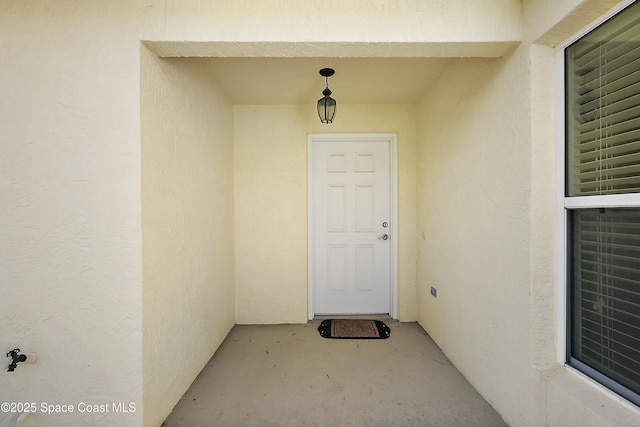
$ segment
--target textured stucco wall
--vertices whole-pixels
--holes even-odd
[[[529,95],[520,88],[527,85],[527,52],[520,48],[503,60],[460,60],[451,65],[421,103],[419,116],[418,231],[425,234],[418,239],[418,281],[419,321],[453,362],[508,421],[531,420],[533,415],[531,380],[523,377],[522,364],[527,365],[529,357],[529,220],[530,192]],[[430,295],[430,286],[438,289],[437,299]]]
[[[140,128],[139,121],[139,45],[136,41],[136,13],[121,14],[104,3],[93,3],[88,14],[78,2],[0,2],[0,208],[0,357],[0,401],[62,404],[132,402],[138,406],[135,413],[43,413],[39,410],[25,419],[25,426],[93,425],[98,426],[140,426],[142,417],[141,344]],[[5,353],[16,347],[39,354],[39,361],[32,365],[21,364],[14,373],[6,373]],[[0,425],[13,426],[18,414],[0,412]]]
[[[476,42],[516,41],[520,39],[523,31],[519,0],[487,0],[479,1],[457,0],[371,0],[308,2],[296,0],[220,0],[212,1],[192,0],[168,1],[139,2],[152,19],[148,20],[153,29],[149,40],[192,41],[296,41],[383,42],[387,41]],[[254,56],[264,56],[264,51]]]
[[[553,155],[547,145],[549,113],[555,104],[547,92],[534,90],[537,81],[547,85],[555,75],[549,64],[551,52],[526,45],[500,60],[468,60],[453,65],[426,96],[417,116],[412,107],[342,106],[330,131],[300,106],[236,106],[236,183],[229,182],[230,147],[215,145],[214,172],[197,169],[204,179],[223,178],[236,192],[233,218],[223,207],[229,188],[211,189],[224,197],[201,200],[182,187],[164,203],[195,200],[213,211],[228,228],[212,230],[211,219],[199,217],[193,224],[175,207],[172,232],[206,230],[196,253],[220,257],[220,264],[182,274],[190,262],[187,255],[165,266],[174,276],[145,281],[161,270],[144,268],[143,256],[166,255],[174,249],[160,246],[174,241],[144,231],[167,217],[145,221],[141,135],[150,136],[140,125],[140,40],[216,42],[227,55],[306,56],[310,42],[317,42],[310,54],[396,55],[397,43],[418,56],[434,52],[456,56],[459,43],[513,42],[523,38],[554,46],[607,9],[612,0],[521,1],[517,0],[397,0],[304,2],[293,0],[92,1],[0,1],[0,285],[0,348],[38,352],[39,363],[21,366],[12,374],[1,371],[0,401],[67,403],[135,402],[139,411],[127,414],[33,414],[25,421],[33,425],[142,425],[143,381],[148,424],[152,426],[194,375],[194,371],[165,374],[176,361],[162,352],[203,336],[180,323],[164,328],[149,322],[160,317],[200,312],[199,329],[220,319],[228,327],[233,309],[232,289],[201,286],[165,305],[180,282],[222,284],[235,274],[237,323],[305,322],[306,318],[306,134],[328,132],[397,132],[400,188],[399,313],[401,320],[419,319],[474,384],[506,418],[518,425],[624,424],[633,410],[554,370],[539,371],[550,359],[553,296],[549,242],[551,217],[547,195],[554,190],[548,174]],[[184,95],[170,91],[181,88],[212,95],[211,101],[185,102],[183,113],[199,104],[229,112],[218,104],[220,92],[201,80],[200,70],[177,64],[167,88],[176,102]],[[203,363],[226,328],[218,325],[210,341],[197,344],[193,364]],[[205,129],[222,142],[233,130]],[[420,148],[417,199],[415,195],[416,139]],[[0,424],[12,424],[16,415],[0,413]],[[418,299],[415,291],[416,237],[418,246]],[[166,378],[168,393],[152,402]],[[441,292],[436,300],[427,294],[431,283]],[[208,302],[219,290],[225,301]],[[268,231],[259,219],[261,213],[270,220]],[[207,128],[220,122],[199,118]],[[415,203],[420,204],[416,230]],[[182,162],[196,154],[183,153]],[[188,54],[180,44],[177,54]],[[595,412],[583,411],[589,403]]]
[[[531,354],[530,363],[535,375],[543,381],[541,406],[546,414],[547,425],[580,426],[618,426],[639,424],[640,410],[594,382],[559,364],[564,352],[564,335],[560,332],[564,326],[563,303],[564,279],[557,243],[561,236],[557,234],[556,198],[560,190],[556,185],[556,148],[564,143],[557,140],[557,119],[561,120],[563,106],[557,103],[557,51],[553,48],[577,33],[584,32],[586,27],[614,7],[618,8],[625,3],[612,0],[565,0],[557,2],[525,1],[523,5],[526,29],[525,38],[535,43],[530,48],[531,160],[531,239],[530,330]]]
[[[85,2],[76,0],[0,2],[0,83],[0,125],[3,154],[0,160],[0,227],[1,297],[0,348],[18,347],[40,354],[40,362],[3,378],[0,400],[64,403],[119,401],[137,403],[140,410],[125,416],[116,414],[30,415],[32,425],[59,425],[70,420],[85,425],[141,425],[143,372],[161,372],[167,368],[166,359],[143,368],[143,307],[159,306],[162,297],[143,291],[143,263],[142,172],[140,112],[140,40],[228,42],[226,54],[244,56],[244,42],[276,42],[271,49],[254,51],[249,54],[280,56],[305,53],[306,41],[326,42],[320,50],[330,52],[331,41],[434,43],[440,52],[456,54],[456,46],[446,42],[511,42],[520,38],[521,30],[518,1],[496,0],[471,5],[464,1],[434,0],[311,3],[291,0],[148,1]],[[400,313],[407,319],[415,318],[411,268],[402,267]],[[173,328],[170,336],[144,337],[145,349],[158,352],[177,342]],[[275,318],[270,311],[257,321],[304,321],[304,297],[299,308]],[[379,53],[375,43],[357,51],[365,56]],[[158,413],[167,412],[171,397],[157,404]],[[410,266],[413,253],[408,245],[402,258]],[[2,422],[11,423],[16,416],[0,414]],[[401,196],[401,202],[412,203],[413,195]],[[256,320],[256,316],[242,315],[240,320]],[[179,392],[178,385],[168,393],[174,396]],[[375,125],[357,131],[375,131]],[[329,22],[334,31],[325,32]],[[188,309],[203,310],[200,305]]]
[[[190,59],[159,59],[143,47],[141,71],[142,176],[143,320],[143,387],[144,425],[157,426],[162,422],[218,347],[234,324],[233,229],[233,106],[222,93],[201,63]]]
[[[605,2],[525,2],[525,13],[529,12],[525,42],[510,55],[494,60],[460,60],[451,65],[424,97],[419,109],[418,166],[418,233],[425,229],[425,238],[418,241],[418,278],[419,321],[469,380],[510,424],[522,426],[558,425],[567,426],[599,425],[606,426],[635,425],[640,414],[637,408],[572,372],[557,362],[558,349],[562,347],[562,338],[557,335],[558,327],[565,319],[557,317],[556,297],[563,284],[557,282],[556,231],[556,120],[559,107],[556,103],[556,50],[550,47],[563,41],[561,34],[572,35],[604,12]],[[437,299],[428,294],[431,286],[438,288]]]
[[[236,323],[301,323],[307,320],[307,135],[311,133],[397,133],[398,169],[399,236],[398,245],[398,312],[400,320],[411,321],[416,319],[415,284],[415,140],[416,131],[415,107],[411,105],[341,105],[332,125],[321,125],[313,106],[236,106],[235,154],[236,174]]]
[[[536,43],[551,47],[555,47],[569,37],[580,31],[594,20],[620,3],[620,0],[555,0],[551,1],[523,0],[523,13],[525,29],[524,37]]]

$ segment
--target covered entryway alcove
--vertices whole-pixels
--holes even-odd
[[[24,425],[159,426],[236,323],[303,323],[307,321],[306,146],[308,134],[396,134],[398,146],[398,319],[417,321],[476,388],[512,425],[633,425],[638,412],[563,368],[563,274],[555,205],[561,178],[554,165],[563,161],[554,131],[562,119],[563,100],[556,98],[557,47],[618,4],[619,0],[458,0],[293,1],[289,0],[165,0],[98,2],[32,0],[0,3],[0,66],[2,125],[0,245],[3,321],[0,326],[6,352],[15,347],[38,353],[38,363],[2,377],[13,402],[134,402],[135,413],[30,414]],[[322,127],[312,107],[324,86],[318,68],[335,67],[331,85],[339,105],[335,124]],[[433,58],[447,62],[435,79],[420,64]],[[413,80],[413,100],[402,97],[398,83]],[[350,74],[350,70],[392,70],[373,82],[370,74]],[[14,425],[20,413],[0,414],[0,425]],[[269,98],[242,97],[236,86],[253,95],[269,89]]]
[[[417,198],[418,145],[429,137],[419,135],[419,107],[432,83],[443,76],[451,64],[478,56],[490,61],[513,50],[514,41],[496,42],[418,43],[316,42],[175,42],[145,41],[141,47],[143,243],[143,291],[145,424],[152,425],[167,414],[234,324],[306,323],[308,315],[307,188],[307,137],[311,134],[394,134],[397,139],[397,248],[395,317],[402,321],[418,320],[417,276]],[[339,108],[333,125],[321,125],[314,107],[325,84],[317,71],[328,65],[337,71],[330,84]],[[189,374],[174,372],[174,358],[186,358]],[[167,380],[173,384],[167,393]]]

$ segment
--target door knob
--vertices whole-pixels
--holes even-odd
[[[378,237],[378,239],[386,240],[390,239],[389,238],[388,234],[383,234],[382,236]]]

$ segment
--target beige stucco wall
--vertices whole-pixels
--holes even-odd
[[[567,0],[547,1],[525,0],[523,4],[523,12],[525,31],[523,38],[546,46],[555,47],[588,25],[597,18],[622,2],[618,0]]]
[[[38,352],[39,362],[1,375],[0,401],[64,403],[134,402],[139,410],[128,414],[30,414],[28,425],[142,426],[144,408],[146,425],[156,425],[197,371],[170,372],[174,359],[163,353],[181,344],[195,345],[194,367],[210,356],[235,315],[237,323],[302,322],[306,320],[306,134],[325,132],[397,132],[400,188],[399,313],[401,320],[418,319],[480,391],[513,425],[630,425],[638,414],[584,381],[569,376],[555,364],[553,246],[553,185],[549,175],[554,157],[549,139],[555,101],[549,91],[555,45],[610,7],[611,0],[516,1],[386,0],[318,3],[293,0],[140,1],[60,1],[0,2],[0,240],[0,348]],[[393,56],[398,54],[452,56],[464,53],[503,51],[493,47],[524,39],[525,44],[501,60],[464,60],[453,65],[417,107],[341,105],[335,125],[322,127],[313,113],[299,106],[236,106],[231,120],[228,103],[194,64],[162,65],[142,50],[155,74],[143,77],[140,40],[166,41],[175,55],[189,55],[189,41],[210,42],[208,54],[247,56]],[[193,169],[212,184],[210,192],[177,169],[160,171],[160,165],[168,160],[172,131],[195,131],[188,120],[184,128],[143,115],[152,125],[141,127],[141,94],[156,93],[150,82],[166,84],[167,108],[193,112],[203,126],[193,138],[215,170]],[[183,201],[211,208],[213,218],[198,217],[193,224],[175,213],[171,236],[155,235],[154,228],[165,220],[146,208],[145,200],[156,197],[165,213]],[[221,262],[187,272],[190,261],[181,255],[160,266],[184,230],[199,249],[191,255],[219,256]],[[181,188],[164,200],[150,190],[157,182],[149,177],[186,179],[194,192]],[[285,266],[285,258],[274,259],[268,248],[279,238],[277,249],[299,262],[286,276],[274,268]],[[188,330],[184,321],[160,327],[163,321],[187,313],[200,313],[196,321],[199,332]],[[159,131],[160,151],[154,159],[141,156],[153,131]],[[224,113],[225,123],[203,118],[198,106]],[[235,184],[231,184],[229,138],[235,138]],[[203,328],[219,319],[222,323],[205,342],[199,342]],[[198,157],[196,152],[181,152],[167,169]],[[262,208],[271,222],[267,231],[251,209]],[[179,87],[191,92],[198,102],[180,104]],[[194,285],[189,295],[177,295],[182,279]],[[17,414],[0,414],[0,424],[12,425]],[[291,194],[263,186],[263,181],[286,187]],[[284,216],[274,208],[274,199],[291,210]],[[427,293],[433,283],[440,292],[436,300]],[[286,166],[274,183],[268,173]],[[235,279],[236,299],[225,284]],[[161,105],[147,105],[154,114],[162,114]],[[213,228],[212,220],[223,221],[225,230]],[[230,203],[230,185],[235,187],[233,208]],[[264,118],[274,116],[292,128]],[[164,374],[172,386],[157,381]],[[210,135],[213,146],[203,144]]]
[[[97,403],[134,401],[139,409],[134,413],[29,415],[31,425],[142,425],[143,388],[146,396],[161,396],[161,386],[142,376],[166,372],[169,366],[166,357],[156,364],[147,357],[182,342],[175,334],[198,335],[178,327],[158,328],[155,338],[144,325],[157,317],[148,308],[163,307],[162,298],[150,289],[159,281],[147,282],[154,270],[143,266],[153,250],[165,255],[170,249],[159,247],[171,239],[142,240],[149,236],[143,216],[143,175],[141,112],[141,40],[176,42],[195,41],[214,42],[226,55],[315,56],[396,54],[399,46],[404,53],[451,55],[476,52],[477,45],[493,53],[521,37],[519,3],[512,0],[493,0],[476,4],[446,0],[397,0],[317,3],[292,0],[144,1],[89,2],[61,0],[54,2],[0,2],[0,122],[2,155],[0,159],[0,268],[0,349],[17,347],[40,354],[39,363],[2,376],[1,400],[31,401],[75,404],[84,400]],[[411,269],[401,268],[409,290],[402,291],[400,314],[408,319],[415,317],[415,302],[411,300]],[[171,400],[195,374],[185,371],[185,378],[170,377],[176,387],[153,408],[159,414],[169,412]],[[304,321],[304,308],[297,308],[274,320]],[[201,245],[210,254],[219,249],[220,230]],[[180,302],[185,311],[205,309],[191,296]],[[174,275],[188,267],[183,257],[167,267]],[[175,293],[179,279],[172,274],[165,291]],[[11,424],[15,414],[0,414],[0,423]],[[217,278],[229,276],[229,271],[206,271]],[[198,81],[193,74],[183,82],[187,87]],[[194,195],[173,194],[175,202]],[[206,218],[200,218],[203,230],[210,229]],[[240,321],[254,320],[244,310]],[[238,292],[246,292],[246,282],[240,281]],[[210,296],[209,290],[198,288],[199,295]],[[407,195],[400,203],[412,203],[413,196]],[[336,41],[349,43],[333,50]],[[180,46],[174,54],[188,55]],[[198,364],[206,357],[198,351]],[[296,296],[304,296],[304,285]],[[311,51],[308,42],[317,42]],[[230,296],[224,289],[221,299]],[[214,336],[205,348],[220,337]],[[376,127],[356,131],[376,131]]]
[[[460,60],[447,69],[444,77],[429,91],[420,109],[418,200],[418,232],[425,232],[418,245],[418,290],[420,322],[453,362],[508,421],[519,424],[526,419],[529,425],[544,425],[543,419],[537,419],[532,382],[523,366],[528,366],[530,342],[529,329],[530,236],[529,231],[530,181],[529,95],[523,88],[528,84],[526,47],[521,47],[502,60]],[[430,286],[438,289],[437,299],[430,295]]]
[[[235,110],[236,254],[236,323],[303,323],[308,318],[307,221],[307,135],[317,133],[397,133],[399,228],[398,251],[398,317],[405,321],[416,320],[415,279],[415,162],[416,123],[415,106],[409,104],[395,105],[357,105],[341,104],[334,123],[329,125],[321,125],[313,104],[281,106],[236,106]]]
[[[547,422],[551,425],[608,426],[636,425],[640,417],[640,410],[609,391],[558,363],[563,357],[563,336],[564,316],[563,304],[564,278],[561,257],[558,253],[558,239],[556,198],[560,190],[556,185],[556,149],[563,142],[557,140],[556,129],[561,119],[563,106],[557,104],[556,89],[557,50],[553,48],[560,45],[611,10],[615,6],[619,7],[624,3],[614,0],[565,0],[552,4],[533,1],[524,1],[526,40],[532,42],[530,49],[531,145],[531,255],[530,318],[531,364],[536,376],[542,377],[544,404]]]
[[[556,189],[556,117],[561,106],[556,105],[556,45],[604,12],[609,5],[604,2],[524,2],[528,17],[524,42],[511,54],[496,60],[460,60],[450,67],[424,97],[419,109],[418,166],[418,232],[425,231],[425,237],[418,242],[418,277],[419,321],[468,379],[511,425],[614,426],[637,424],[638,409],[557,362],[563,338],[557,333],[564,319],[558,316],[558,297],[563,285],[557,278]],[[428,294],[431,286],[438,288],[437,299]]]
[[[405,42],[415,41],[432,42],[446,48],[441,42],[483,42],[516,41],[522,37],[522,24],[519,0],[485,0],[481,2],[464,0],[360,0],[347,2],[334,0],[318,3],[293,0],[217,0],[213,2],[204,2],[200,0],[183,0],[176,2],[156,1],[135,3],[134,9],[142,9],[150,30],[144,34],[149,40],[227,42],[256,41],[335,42]],[[256,56],[272,56],[274,51],[256,52]]]
[[[139,45],[136,41],[136,14],[94,4],[82,13],[80,2],[0,2],[0,212],[0,356],[17,347],[39,355],[37,364],[20,366],[11,374],[0,368],[0,401],[64,404],[120,402],[136,403],[137,411],[129,414],[43,413],[39,410],[26,419],[24,426],[99,425],[141,426],[142,419],[141,236],[140,185]],[[0,413],[0,425],[13,426],[18,414]]]
[[[142,47],[141,82],[142,170],[142,231],[143,267],[142,275],[143,385],[144,425],[157,426],[163,421],[234,325],[234,269],[233,196],[234,192],[233,149],[233,106],[217,86],[201,62],[188,59],[160,59]]]

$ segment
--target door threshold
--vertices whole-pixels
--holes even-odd
[[[392,317],[388,314],[364,314],[348,315],[343,314],[339,315],[315,315],[313,319],[307,323],[320,323],[324,320],[333,319],[351,319],[372,320],[393,321]]]

